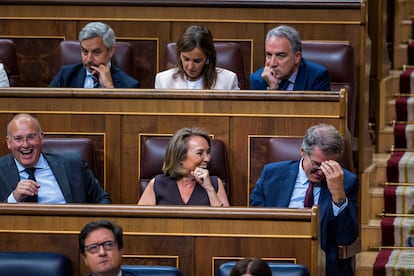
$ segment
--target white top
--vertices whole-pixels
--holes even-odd
[[[0,63],[0,87],[10,87],[10,85],[8,77],[3,64],[4,63]]]
[[[157,73],[155,80],[155,89],[188,89],[187,83],[186,79],[180,76],[174,77],[173,75],[179,70],[176,67]],[[221,90],[239,90],[238,81],[236,73],[226,69],[217,67],[217,78],[216,83],[213,84],[212,89]]]

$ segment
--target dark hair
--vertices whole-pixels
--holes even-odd
[[[336,155],[338,157],[342,155],[343,151],[344,143],[341,135],[337,129],[334,126],[326,124],[319,124],[311,127],[307,129],[305,136],[302,143],[302,148],[306,153],[311,154],[314,148],[318,147],[323,153],[328,154]]]
[[[205,64],[202,72],[203,78],[203,89],[210,89],[213,85],[217,79],[216,64],[216,51],[214,46],[213,37],[211,33],[208,28],[196,25],[194,25],[187,28],[183,33],[178,40],[176,44],[176,56],[179,70],[177,74],[184,76],[184,69],[181,60],[180,56],[182,52],[187,52],[191,51],[196,48],[198,48],[202,50],[206,56],[207,60]]]
[[[84,227],[81,231],[79,237],[79,248],[82,255],[85,255],[85,240],[92,231],[103,228],[110,230],[113,234],[117,243],[118,247],[119,250],[123,249],[123,232],[122,227],[108,220],[97,220],[99,221],[94,221],[87,224]]]
[[[268,264],[264,261],[258,258],[246,258],[237,262],[231,271],[230,276],[240,276],[244,274],[250,274],[254,276],[272,276],[272,273]]]
[[[190,137],[195,136],[199,136],[204,138],[208,143],[209,147],[211,147],[211,140],[208,134],[203,129],[197,128],[182,128],[175,132],[175,133],[169,141],[168,143],[164,160],[163,169],[164,174],[173,178],[181,178],[189,173],[186,169],[181,166],[181,161],[187,157],[188,149],[188,141]]]

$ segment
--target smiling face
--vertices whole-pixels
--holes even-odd
[[[205,66],[207,58],[206,54],[199,48],[194,48],[193,50],[186,52],[181,52],[180,57],[183,68],[185,73],[188,78],[189,79],[193,81],[197,80],[201,75]]]
[[[17,116],[9,123],[8,130],[8,134],[6,137],[6,142],[9,149],[14,157],[22,166],[26,167],[34,167],[38,161],[41,153],[44,139],[44,135],[40,128],[37,121],[33,118],[29,116]]]
[[[81,52],[82,62],[84,66],[89,72],[93,72],[93,69],[91,69],[91,65],[95,66],[99,66],[100,64],[104,64],[104,65],[108,64],[114,52],[114,47],[108,50],[105,46],[102,37],[93,37],[95,38],[86,39],[81,41]]]
[[[265,66],[271,67],[275,73],[275,77],[279,79],[287,79],[296,71],[299,66],[300,61],[301,57],[301,53],[299,52],[294,53],[292,50],[291,45],[288,39],[284,37],[272,37],[266,42],[265,49]]]
[[[93,244],[98,244],[99,248],[97,252],[91,253],[86,250],[83,257],[86,264],[94,275],[116,275],[119,273],[122,260],[122,250],[119,249],[117,244],[111,249],[105,249],[101,244],[107,241],[114,241],[116,240],[112,231],[106,228],[98,228],[98,229],[91,231],[85,239],[85,246]]]
[[[188,140],[187,144],[188,146],[187,156],[181,163],[183,167],[189,171],[193,171],[196,167],[207,168],[208,163],[211,159],[210,148],[208,143],[206,139],[200,136],[191,136]]]

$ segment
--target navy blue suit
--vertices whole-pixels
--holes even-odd
[[[325,181],[321,183],[321,190],[319,200],[321,248],[326,252],[326,267],[327,275],[353,275],[352,268],[350,260],[342,260],[338,259],[338,245],[347,245],[352,243],[358,236],[358,213],[357,206],[359,185],[357,176],[344,168],[344,185],[345,191],[348,201],[348,206],[335,217],[333,214],[332,198]],[[287,208],[289,204],[294,187],[299,168],[300,160],[298,161],[283,161],[266,164],[262,172],[250,197],[250,206],[256,206]]]
[[[56,179],[64,197],[67,203],[97,203],[110,204],[111,202],[109,194],[102,189],[99,182],[87,166],[85,161],[82,160],[79,154],[75,153],[56,154],[48,153],[42,153],[48,163]],[[0,202],[7,202],[7,198],[16,187],[20,179],[17,167],[14,158],[10,153],[0,158]]]
[[[79,88],[83,88],[86,75],[86,70],[82,64],[73,64],[69,65],[63,65],[58,73],[54,78],[49,85],[49,87],[58,87]],[[139,88],[140,86],[139,81],[134,79],[117,67],[112,65],[110,70],[112,78],[113,83],[115,88]]]
[[[330,80],[329,73],[326,68],[319,64],[306,60],[302,58],[299,66],[297,75],[293,90],[306,91],[330,91]],[[263,67],[251,74],[250,79],[250,90],[266,90],[268,86],[264,79],[261,77],[264,67]]]

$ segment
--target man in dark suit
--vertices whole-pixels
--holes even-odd
[[[81,231],[79,237],[79,247],[85,263],[92,272],[87,276],[95,276],[99,275],[112,276],[116,276],[120,275],[125,276],[133,276],[132,272],[121,271],[123,244],[123,231],[121,227],[107,220],[99,220],[88,223]]]
[[[297,161],[283,161],[266,164],[250,197],[250,206],[299,208],[310,207],[314,204],[319,205],[320,219],[321,248],[326,252],[326,275],[338,276],[343,275],[354,275],[350,259],[338,259],[338,246],[351,244],[357,237],[359,232],[357,203],[358,199],[358,181],[357,176],[345,169],[336,161],[343,152],[343,141],[339,132],[332,125],[321,124],[310,127],[307,131],[301,147],[301,159]]]
[[[81,158],[80,154],[73,153],[57,154],[52,154],[42,153],[42,148],[44,135],[38,120],[29,114],[18,114],[8,123],[6,141],[11,153],[0,158],[0,200],[8,203],[23,202],[56,203],[111,203],[109,195],[102,188],[99,182],[88,168],[86,163]]]
[[[100,22],[91,22],[84,26],[79,35],[79,39],[81,47],[81,52],[82,64],[63,65],[58,73],[51,82],[49,87],[92,88],[139,88],[139,82],[131,77],[120,69],[112,65],[110,60],[115,51],[115,34],[111,27],[104,23]]]
[[[302,43],[298,32],[293,27],[282,25],[272,29],[267,33],[265,45],[265,66],[254,72],[250,77],[250,89],[255,90],[303,90],[326,91],[330,91],[330,79],[329,74],[326,68],[319,64],[306,60],[302,58]]]

